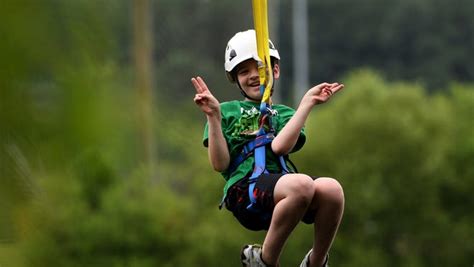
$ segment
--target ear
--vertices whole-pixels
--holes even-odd
[[[277,63],[275,63],[273,69],[273,77],[274,79],[278,79],[280,75],[280,71],[279,64]]]

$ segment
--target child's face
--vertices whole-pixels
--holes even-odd
[[[257,100],[261,100],[262,97],[260,93],[260,83],[258,70],[257,63],[254,59],[249,59],[239,64],[236,71],[238,81],[242,90],[250,97]],[[274,71],[274,78],[277,79],[279,74],[278,64],[275,64]],[[245,99],[251,101],[251,99]]]

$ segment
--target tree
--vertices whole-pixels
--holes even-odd
[[[460,183],[465,188],[472,188],[468,165],[456,166],[451,158],[464,158],[460,162],[473,161],[471,141],[472,125],[472,111],[474,104],[471,89],[451,89],[455,97],[444,95],[428,96],[420,86],[405,84],[390,84],[371,72],[359,71],[345,79],[346,90],[326,107],[314,112],[308,125],[307,133],[310,137],[304,149],[295,161],[303,172],[339,177],[345,190],[346,200],[346,210],[340,232],[335,245],[336,263],[341,266],[377,265],[390,266],[425,266],[462,265],[469,264],[469,251],[473,247],[457,241],[472,235],[472,230],[468,230],[465,223],[466,209],[472,208],[472,201],[467,200],[467,192],[459,189]],[[460,206],[456,213],[453,206]]]

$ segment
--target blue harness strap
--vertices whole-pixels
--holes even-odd
[[[253,154],[255,149],[262,146],[266,146],[267,144],[271,143],[274,137],[273,133],[269,133],[267,134],[258,136],[253,140],[248,142],[243,146],[242,150],[235,158],[231,163],[229,167],[227,173],[231,173],[246,159]]]
[[[249,178],[249,187],[248,191],[249,195],[250,203],[247,207],[247,209],[254,212],[258,212],[260,209],[256,206],[257,200],[257,196],[255,190],[256,183],[261,175],[264,174],[269,173],[265,166],[265,146],[255,148],[255,163],[254,170],[252,174]],[[290,173],[286,165],[285,160],[283,156],[279,156],[280,164],[282,168],[282,173]]]
[[[250,203],[246,208],[250,211],[257,212],[260,210],[256,204],[256,194],[255,189],[256,183],[260,176],[261,175],[269,172],[266,168],[266,145],[259,145],[254,150],[254,154],[255,160],[254,169],[252,174],[249,178],[249,187],[248,191],[249,195]],[[271,129],[271,132],[273,132],[273,128],[271,126],[271,118],[267,116],[269,112],[272,116],[270,109],[266,103],[262,103],[260,107],[261,116],[262,120],[267,120],[267,125],[269,125]],[[267,133],[266,133],[264,125],[265,122],[263,122],[255,139],[257,143],[260,138],[261,141],[266,140]],[[284,160],[283,156],[279,156],[279,161],[282,168],[283,173],[287,173],[289,172]],[[269,144],[273,139],[273,133],[271,138]]]

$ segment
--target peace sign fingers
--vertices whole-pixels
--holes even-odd
[[[334,83],[330,86],[330,89],[332,93],[332,94],[336,93],[340,90],[344,88],[344,84]]]
[[[194,98],[194,102],[198,105],[205,114],[209,116],[215,115],[220,116],[220,106],[219,102],[211,93],[203,79],[199,76],[191,78],[191,81],[196,91],[196,94]]]
[[[202,78],[198,76],[196,77],[191,79],[191,81],[196,90],[197,93],[199,94],[206,93],[210,93],[210,92],[206,84]]]

